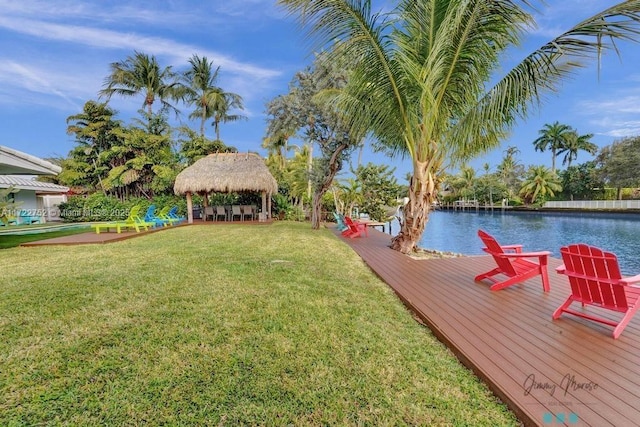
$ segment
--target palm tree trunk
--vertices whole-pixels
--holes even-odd
[[[216,140],[219,141],[220,141],[219,130],[219,120],[215,119],[213,123],[216,136]]]
[[[94,170],[96,171],[100,186],[102,191],[104,195],[106,195],[106,191],[105,191],[104,187],[100,174],[98,174],[97,167],[97,165],[94,158],[92,160],[94,166]]]
[[[400,232],[391,240],[391,248],[406,254],[413,252],[426,227],[431,206],[436,196],[435,192],[436,188],[434,177],[432,172],[427,171],[428,162],[420,162],[416,161],[414,164],[414,172],[411,178],[409,189],[409,202],[404,206]]]

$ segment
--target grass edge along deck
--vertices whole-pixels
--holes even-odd
[[[565,277],[556,274],[555,269],[562,261],[550,258],[549,272],[551,291],[544,294],[539,276],[501,291],[489,291],[490,284],[474,282],[473,276],[494,267],[492,257],[482,256],[425,260],[415,260],[389,248],[390,236],[371,229],[368,237],[352,239],[340,238],[353,248],[374,273],[389,285],[404,304],[470,369],[512,410],[525,425],[626,426],[638,425],[640,413],[640,315],[633,318],[619,339],[612,339],[612,328],[567,315],[555,321],[550,316],[569,294],[569,285]],[[600,313],[606,316],[616,316],[610,313]]]

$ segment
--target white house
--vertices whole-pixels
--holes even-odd
[[[0,145],[0,189],[14,188],[15,192],[10,195],[19,205],[19,209],[26,211],[31,217],[41,217],[43,221],[59,220],[57,206],[62,202],[66,201],[66,194],[70,188],[50,183],[36,181],[33,175],[56,175],[61,172],[61,168],[49,162],[31,155]]]

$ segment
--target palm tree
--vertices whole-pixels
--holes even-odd
[[[210,106],[215,96],[214,92],[217,88],[216,84],[220,67],[213,70],[213,62],[204,57],[200,58],[198,55],[194,55],[188,60],[191,67],[184,75],[185,86],[185,100],[188,105],[195,104],[196,108],[189,116],[190,119],[200,119],[200,135],[204,137],[204,126],[207,119],[211,117],[211,110]]]
[[[194,119],[200,119],[200,130],[201,136],[204,136],[204,126],[206,121],[212,117],[214,120],[213,124],[216,134],[216,140],[220,140],[219,133],[219,124],[223,122],[240,120],[246,117],[239,115],[228,115],[229,109],[236,108],[242,109],[242,97],[236,93],[226,92],[221,88],[217,86],[217,80],[220,69],[220,66],[213,70],[213,62],[204,57],[193,55],[189,60],[191,67],[184,75],[186,99],[187,104],[196,106],[196,109],[190,114],[189,118]]]
[[[421,238],[427,222],[431,203],[435,200],[446,158],[456,161],[496,147],[518,119],[526,116],[531,106],[540,103],[543,94],[559,89],[559,83],[581,64],[580,59],[597,54],[609,46],[603,43],[610,39],[633,39],[640,28],[640,0],[626,1],[589,18],[532,53],[500,79],[494,79],[504,51],[520,42],[534,21],[526,1],[446,0],[402,0],[388,13],[374,13],[371,0],[279,0],[290,12],[298,14],[303,24],[309,24],[319,48],[332,45],[336,39],[340,41],[330,55],[337,61],[348,59],[354,70],[345,89],[338,94],[336,101],[355,130],[366,130],[393,154],[407,154],[412,161],[413,170],[400,233],[392,239],[391,247],[404,253],[411,252]]]
[[[535,166],[528,169],[521,189],[519,194],[529,203],[534,203],[537,201],[543,201],[548,197],[553,197],[556,192],[562,191],[562,187],[559,179],[556,173],[543,166]]]
[[[582,150],[587,152],[592,155],[596,153],[598,149],[598,146],[590,141],[593,136],[593,134],[578,135],[577,131],[572,130],[565,135],[565,142],[562,148],[558,151],[557,155],[565,154],[563,158],[563,165],[571,166],[572,161],[577,159],[578,152]]]
[[[132,97],[140,94],[144,95],[143,107],[146,107],[149,115],[153,114],[152,107],[157,97],[165,109],[171,110],[178,114],[177,108],[170,104],[168,100],[178,100],[182,98],[184,89],[177,76],[169,65],[162,70],[155,57],[136,51],[133,56],[129,56],[125,61],[110,64],[111,73],[104,81],[103,89],[99,93],[100,97],[106,97],[108,102],[114,94],[127,97]]]
[[[571,132],[572,130],[570,126],[561,124],[557,121],[552,124],[545,124],[543,128],[539,132],[539,136],[533,143],[536,151],[544,152],[548,147],[552,154],[552,165],[551,170],[555,172],[555,161],[559,151],[563,150],[566,145],[567,134]]]
[[[242,98],[240,95],[222,90],[221,88],[217,88],[212,95],[212,101],[211,105],[213,122],[212,124],[216,135],[216,139],[220,141],[220,123],[234,122],[247,119],[246,116],[239,114],[229,114],[234,108],[242,110],[243,108]]]

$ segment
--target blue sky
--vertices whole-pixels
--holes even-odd
[[[221,67],[219,85],[226,89],[244,97],[246,121],[221,125],[221,139],[243,151],[251,150],[267,155],[260,146],[266,128],[265,103],[276,96],[285,93],[292,76],[311,62],[309,46],[297,24],[277,6],[275,0],[151,1],[115,1],[103,2],[72,0],[48,1],[22,1],[0,0],[0,130],[0,144],[41,157],[65,156],[74,145],[73,137],[66,135],[66,118],[80,112],[86,100],[96,99],[112,62],[122,61],[137,50],[156,57],[162,66],[172,65],[175,70],[185,70],[188,58],[195,54],[206,57]],[[534,152],[532,143],[545,123],[559,121],[574,127],[580,134],[593,133],[595,143],[602,147],[624,136],[640,135],[640,44],[621,43],[621,60],[611,51],[603,58],[599,72],[596,61],[592,61],[571,80],[565,83],[558,94],[548,96],[542,108],[517,124],[513,132],[501,147],[470,163],[479,171],[487,161],[494,169],[507,146],[518,146],[522,164],[551,164],[550,154]],[[539,3],[538,28],[532,30],[523,47],[505,58],[505,67],[579,21],[617,2],[604,0],[564,0]],[[114,98],[109,104],[119,112],[119,118],[128,124],[142,104],[142,98]],[[409,160],[393,159],[365,150],[364,160],[396,167],[396,176],[403,177],[411,168]],[[578,164],[592,158],[584,153],[578,156]],[[207,125],[207,136],[213,137],[213,128]],[[183,121],[190,112],[183,107]],[[392,2],[378,1],[388,7]]]

